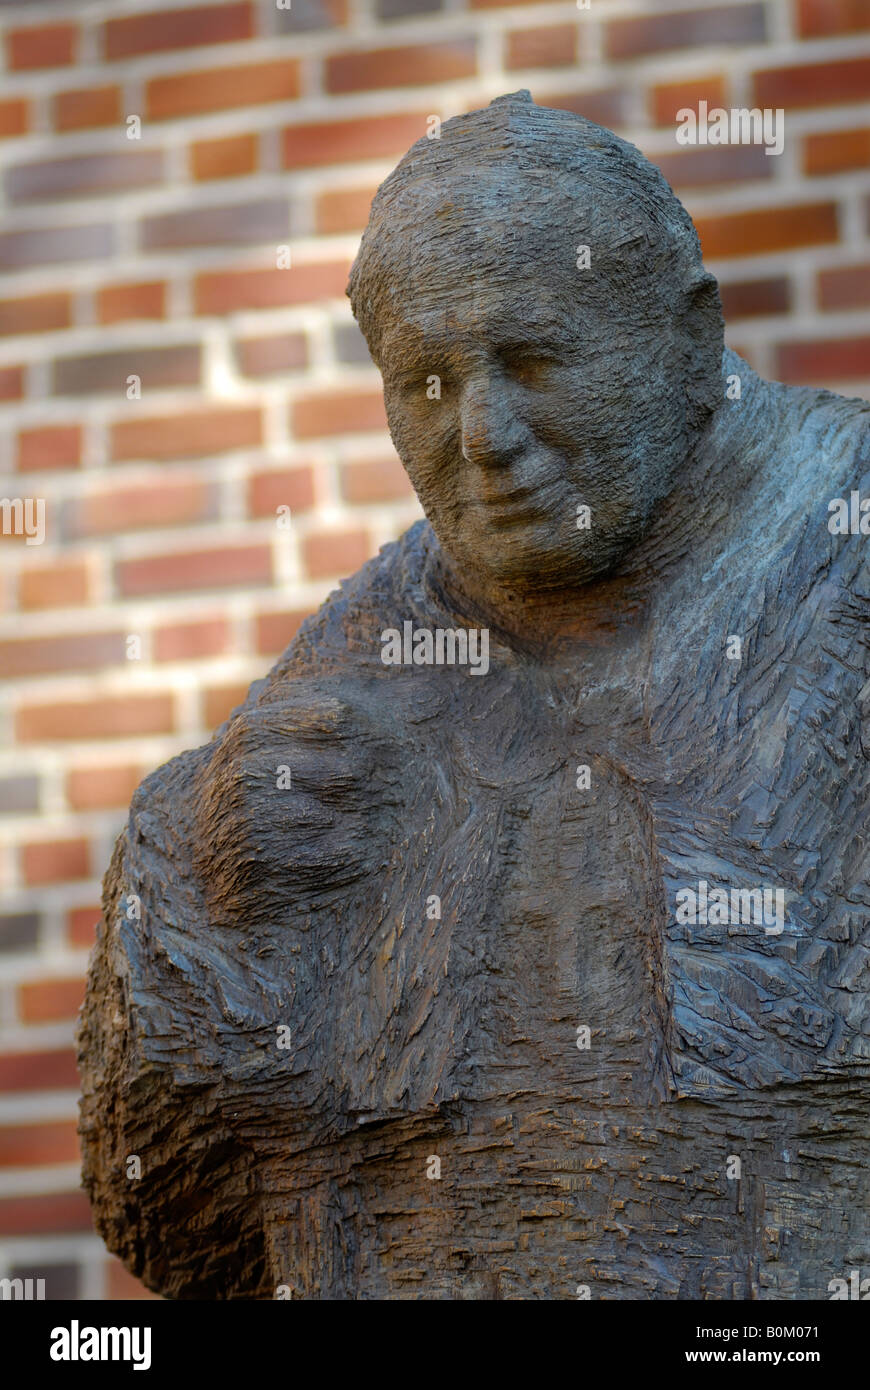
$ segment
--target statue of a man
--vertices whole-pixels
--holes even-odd
[[[379,190],[350,280],[350,300],[382,375],[391,433],[427,515],[333,594],[207,746],[174,759],[140,786],[106,880],[104,914],[81,1029],[85,1178],[105,1240],[149,1286],[175,1297],[492,1298],[829,1298],[857,1263],[870,1276],[867,1196],[870,952],[866,811],[870,725],[868,650],[870,448],[866,402],[765,382],[724,345],[719,297],[688,215],[652,164],[607,130],[517,93],[445,124],[438,139],[420,139]]]

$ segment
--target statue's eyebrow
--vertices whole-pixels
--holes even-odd
[[[560,332],[557,325],[548,324],[545,330],[538,333],[532,328],[527,336],[513,332],[493,335],[492,343],[496,351],[503,354],[520,354],[526,350],[533,354],[550,352],[558,353],[577,346],[578,333],[576,328],[571,332]]]
[[[510,317],[507,322],[496,320],[480,334],[495,352],[502,353],[520,353],[525,350],[556,353],[577,347],[581,332],[579,324],[563,314],[537,323],[518,316]],[[427,331],[417,326],[406,325],[399,329],[393,329],[383,340],[384,349],[401,357],[403,366],[397,369],[402,374],[407,374],[422,364],[439,363],[446,366],[454,364],[463,352],[463,333]]]

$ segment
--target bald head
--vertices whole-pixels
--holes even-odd
[[[691,286],[702,276],[700,245],[692,221],[658,169],[633,146],[611,132],[573,113],[534,105],[527,91],[497,98],[489,107],[446,121],[437,139],[420,138],[378,189],[348,286],[352,307],[377,361],[380,338],[396,297],[405,295],[417,280],[423,285],[427,271],[420,254],[425,249],[437,257],[439,241],[447,258],[451,231],[470,249],[489,250],[490,270],[497,275],[510,244],[525,236],[553,276],[575,269],[577,245],[588,245],[599,274],[587,277],[586,294],[611,278],[626,279],[648,274],[652,285]]]

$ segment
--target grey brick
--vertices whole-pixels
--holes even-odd
[[[0,234],[0,271],[4,271],[43,264],[102,259],[111,256],[115,249],[115,231],[109,223],[67,227],[37,228]]]
[[[336,324],[333,327],[333,332],[336,357],[340,363],[370,365],[372,360],[365,340],[356,322]]]
[[[32,912],[8,914],[0,915],[0,951],[12,951],[33,948],[37,945],[40,922],[39,914]]]
[[[39,780],[36,775],[23,774],[0,780],[0,814],[8,814],[37,811],[39,807]]]
[[[441,11],[443,7],[443,0],[375,0],[375,12],[378,19],[383,21],[410,16],[426,14]]]
[[[45,1301],[58,1301],[77,1300],[79,1296],[79,1267],[74,1264],[52,1264],[44,1263],[40,1265],[22,1265],[13,1267],[9,1272],[9,1277],[23,1280],[32,1279],[34,1300],[36,1302],[37,1280],[44,1280]]]
[[[295,33],[333,28],[340,24],[343,11],[342,0],[292,0],[291,9],[276,9],[275,0],[265,0],[265,17],[272,33],[280,34]]]
[[[13,166],[7,170],[4,180],[7,197],[13,202],[21,202],[98,194],[109,194],[162,182],[164,173],[163,153],[158,150],[131,150],[122,152],[78,156]]]
[[[266,199],[250,203],[204,207],[144,218],[141,225],[141,246],[146,250],[207,245],[225,245],[279,242],[289,235],[289,203],[282,199]]]
[[[123,347],[110,352],[55,359],[53,366],[53,393],[60,395],[113,394],[125,397],[127,376],[140,376],[143,396],[151,387],[197,385],[201,375],[201,347],[198,343],[164,347]]]

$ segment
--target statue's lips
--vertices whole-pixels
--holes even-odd
[[[523,488],[501,495],[490,495],[473,499],[470,504],[476,510],[484,513],[487,518],[496,524],[541,519],[546,513],[547,507],[539,490]]]

